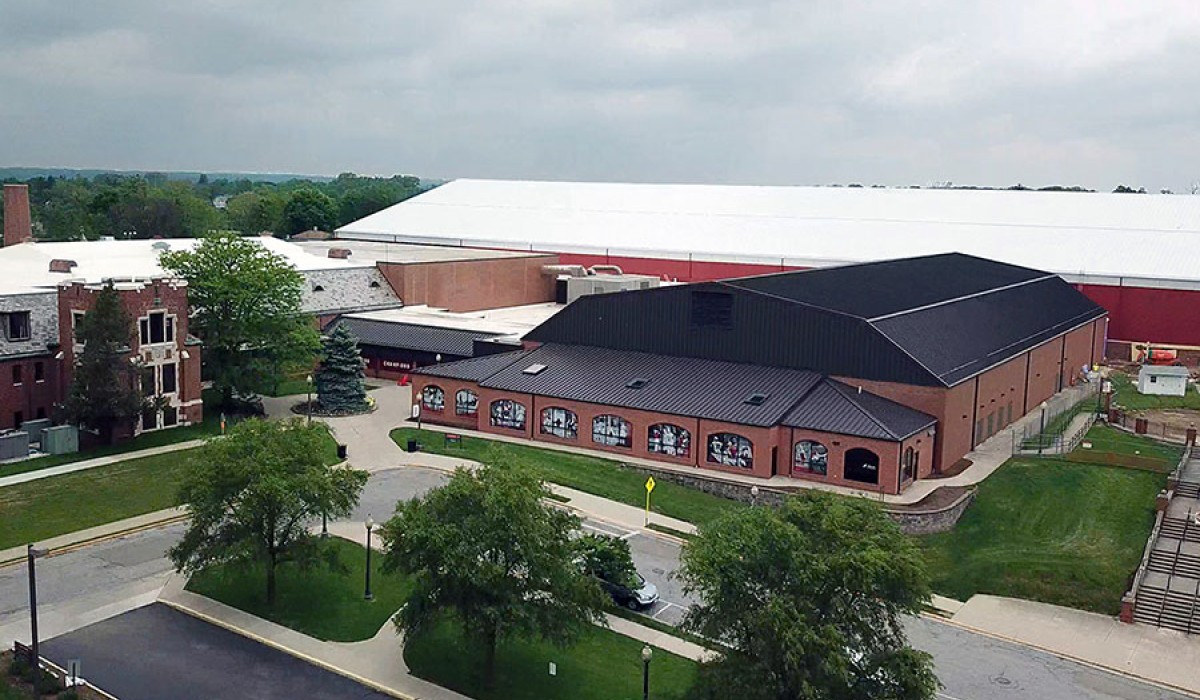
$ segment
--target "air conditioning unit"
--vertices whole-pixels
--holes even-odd
[[[566,282],[566,302],[569,303],[583,296],[608,293],[649,289],[658,287],[660,282],[657,276],[624,274],[620,275],[609,275],[591,275],[583,277],[559,277],[559,283]]]

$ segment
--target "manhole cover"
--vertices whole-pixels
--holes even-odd
[[[1006,689],[1017,689],[1019,684],[1017,682],[1002,675],[990,677],[990,681],[996,685]]]

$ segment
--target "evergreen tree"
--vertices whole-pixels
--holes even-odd
[[[104,444],[112,444],[118,427],[134,426],[147,404],[138,385],[138,368],[127,359],[133,331],[132,321],[122,306],[118,295],[111,282],[98,293],[93,309],[84,316],[77,330],[77,339],[83,346],[76,365],[69,393],[64,406],[65,414],[71,422],[96,431]]]
[[[314,376],[318,403],[322,411],[333,412],[362,412],[368,407],[364,377],[364,363],[361,357],[357,339],[344,325],[339,324],[323,341],[323,358]]]

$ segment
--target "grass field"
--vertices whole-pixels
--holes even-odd
[[[644,507],[646,476],[633,470],[622,468],[618,462],[589,456],[464,436],[461,446],[445,446],[443,433],[411,428],[396,428],[391,433],[392,440],[403,447],[409,438],[415,438],[427,452],[485,461],[493,449],[502,449],[522,463],[536,470],[543,480],[555,483],[633,506]],[[658,481],[653,494],[651,510],[665,515],[701,525],[710,521],[732,508],[744,507],[740,502],[711,495],[663,480]]]
[[[459,626],[443,623],[429,633],[407,641],[403,657],[414,675],[480,700],[604,700],[641,697],[643,665],[640,656],[643,643],[598,627],[587,630],[575,645],[564,649],[546,643],[515,640],[503,642],[497,651],[495,680],[490,688],[484,688],[481,663],[483,652],[463,640]],[[697,665],[691,661],[655,648],[650,668],[650,697],[656,700],[675,700],[683,697],[694,680]],[[557,665],[557,674],[550,677],[547,666],[552,662]]]
[[[1153,409],[1159,409],[1182,408],[1200,410],[1200,393],[1193,385],[1189,385],[1185,397],[1144,395],[1138,392],[1136,386],[1136,377],[1120,372],[1112,372],[1109,378],[1112,383],[1113,391],[1112,403],[1128,410],[1135,411]]]
[[[178,505],[177,495],[187,469],[198,454],[200,447],[128,460],[109,465],[0,488],[0,549],[38,541]],[[327,464],[337,464],[336,443],[330,435],[322,448]]]
[[[19,484],[0,489],[0,550],[175,506],[180,485],[198,447],[186,450],[125,461],[111,465]]]
[[[1165,475],[1152,472],[1074,463],[1053,459],[1010,460],[980,485],[977,497],[952,532],[920,537],[936,592],[964,601],[977,592],[1040,601],[1108,614],[1116,614],[1129,577],[1138,564],[1152,525],[1154,498],[1165,483]]]
[[[1103,425],[1094,425],[1085,436],[1085,441],[1091,443],[1091,448],[1078,447],[1072,455],[1083,455],[1089,452],[1107,452],[1122,455],[1137,456],[1160,460],[1171,469],[1178,465],[1183,453],[1182,446],[1168,444],[1135,435]]]
[[[350,642],[372,638],[395,612],[401,608],[411,591],[411,584],[403,577],[383,573],[380,569],[382,557],[377,551],[372,556],[372,591],[376,600],[368,602],[364,598],[366,551],[363,546],[332,536],[324,545],[335,551],[341,566],[338,571],[323,566],[303,571],[291,563],[281,564],[277,572],[277,598],[274,606],[267,606],[265,598],[266,574],[263,566],[241,566],[220,567],[199,572],[186,584],[189,590],[322,640]]]

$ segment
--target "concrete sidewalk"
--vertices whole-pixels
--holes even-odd
[[[965,628],[1025,645],[1098,667],[1194,694],[1200,693],[1200,638],[1141,624],[1125,624],[1109,616],[1041,603],[987,595],[975,595],[949,618],[951,623]]]
[[[187,515],[186,510],[181,508],[169,508],[58,536],[34,543],[38,549],[49,549],[52,556],[101,540],[115,537],[185,519]],[[0,567],[25,561],[28,552],[25,545],[0,550]]]
[[[188,441],[80,461],[17,474],[6,477],[0,478],[0,488],[89,469],[105,466],[125,461],[188,449],[200,446],[205,442],[202,438]]]

